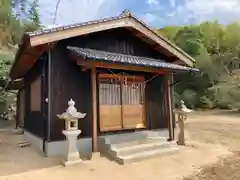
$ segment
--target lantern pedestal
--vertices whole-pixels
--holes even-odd
[[[192,112],[192,110],[187,108],[185,105],[183,100],[181,100],[180,103],[180,108],[173,111],[178,114],[178,118],[177,120],[179,128],[179,132],[177,140],[177,144],[180,145],[185,146],[185,138],[184,129],[185,121],[187,121],[187,114],[191,112]]]
[[[178,116],[178,120],[179,132],[177,142],[178,146],[179,145],[185,146],[185,135],[184,130],[185,129],[184,126],[185,117],[184,119],[185,114],[183,114],[179,113]]]
[[[66,137],[66,145],[67,143],[66,153],[64,159],[65,160],[61,163],[65,166],[67,166],[77,164],[82,162],[77,147],[77,138],[78,136],[81,132],[82,131],[78,129],[78,119],[83,119],[86,115],[86,113],[81,113],[76,111],[78,110],[75,108],[75,103],[71,98],[70,101],[68,103],[68,107],[66,111],[66,112],[57,115],[59,118],[64,120],[65,122],[65,130],[62,131],[62,132]]]
[[[66,138],[66,143],[67,145],[65,157],[63,162],[61,163],[65,166],[73,165],[81,163],[83,161],[80,158],[80,156],[77,147],[77,137],[81,132],[81,130],[64,130],[62,131]]]

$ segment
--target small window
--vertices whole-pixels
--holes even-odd
[[[31,100],[30,98],[31,102],[31,111],[40,111],[41,109],[41,80],[40,76],[36,78],[31,84]]]
[[[18,108],[19,114],[19,124],[20,126],[24,126],[25,109],[25,90],[23,89],[19,91],[19,110]]]

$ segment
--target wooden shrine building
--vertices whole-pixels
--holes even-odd
[[[64,121],[58,119],[57,115],[65,111],[67,107],[67,102],[72,98],[76,103],[77,111],[88,114],[84,119],[79,120],[79,129],[83,130],[79,138],[79,150],[87,152],[98,151],[98,137],[106,135],[125,133],[133,133],[137,131],[156,130],[162,131],[166,138],[173,139],[173,132],[174,128],[171,93],[172,75],[176,73],[197,72],[197,69],[192,68],[194,60],[179,48],[163,37],[157,34],[141,21],[125,10],[121,15],[114,17],[87,22],[26,33],[23,38],[18,50],[14,64],[11,69],[10,74],[12,81],[22,78],[23,84],[18,92],[18,108],[17,123],[24,128],[26,137],[35,148],[49,156],[61,154],[62,145],[64,138],[62,131],[64,127]]]

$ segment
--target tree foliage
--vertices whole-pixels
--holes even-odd
[[[184,99],[189,106],[202,108],[225,107],[233,107],[240,108],[240,88],[240,70],[240,25],[237,21],[226,26],[222,25],[216,21],[212,22],[204,22],[198,25],[191,25],[180,27],[169,27],[157,30],[158,32],[164,35],[190,55],[196,59],[195,66],[200,69],[202,73],[202,77],[196,76],[191,78],[175,86],[175,93],[178,99]],[[185,75],[178,75],[177,78],[181,79]]]
[[[40,27],[40,23],[38,11],[38,1],[36,0],[32,1],[32,3],[26,0],[0,0],[0,80],[4,80],[8,81],[8,73],[13,62],[13,59],[18,45],[21,41],[22,36],[25,31],[34,31]],[[15,97],[13,94],[7,92],[4,87],[0,87],[0,112],[7,110],[9,106]]]
[[[29,13],[29,17],[31,21],[32,22],[38,27],[40,27],[40,20],[38,10],[39,6],[38,4],[38,0],[33,0],[33,1],[30,5]]]

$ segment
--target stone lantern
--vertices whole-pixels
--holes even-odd
[[[64,166],[80,163],[81,161],[77,147],[77,137],[81,132],[82,131],[78,129],[78,120],[84,118],[86,115],[86,113],[81,113],[76,111],[78,110],[75,108],[75,103],[71,98],[70,101],[68,103],[68,107],[66,111],[61,114],[57,115],[59,119],[63,119],[65,122],[65,129],[62,131],[63,133],[66,137],[67,145],[67,149],[63,163]]]
[[[178,117],[177,120],[177,122],[179,126],[180,131],[179,132],[177,142],[178,145],[185,145],[185,141],[184,128],[184,124],[187,119],[187,114],[191,112],[192,112],[192,110],[187,108],[185,105],[183,100],[181,100],[180,103],[180,107],[179,109],[175,109],[174,112],[176,112]]]

